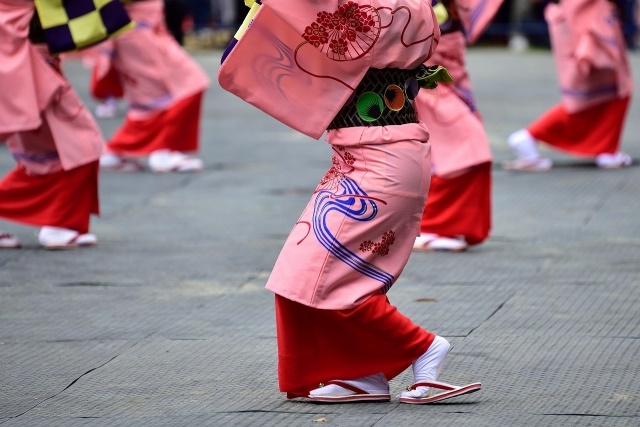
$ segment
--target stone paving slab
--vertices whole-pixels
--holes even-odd
[[[600,172],[589,162],[546,150],[557,166],[547,174],[516,174],[500,170],[499,162],[510,157],[505,142],[508,133],[529,123],[558,99],[552,58],[548,51],[533,51],[518,56],[501,49],[470,49],[469,66],[496,160],[493,177],[494,227],[489,241],[462,254],[415,253],[388,298],[417,323],[446,337],[453,343],[441,380],[457,383],[483,381],[483,391],[453,401],[429,406],[400,405],[394,397],[412,380],[408,369],[391,382],[392,403],[325,405],[286,401],[277,388],[273,296],[262,289],[286,236],[330,162],[328,145],[301,136],[213,85],[206,95],[202,126],[202,155],[207,166],[201,174],[100,174],[102,216],[91,223],[101,242],[97,248],[73,251],[42,251],[31,228],[0,221],[0,228],[20,235],[26,246],[18,251],[0,251],[0,426],[301,426],[318,425],[351,426],[447,425],[460,426],[637,426],[640,419],[639,339],[640,333],[640,168]],[[633,102],[624,136],[624,150],[640,161],[640,103]],[[74,61],[64,64],[69,78],[88,105],[88,71]],[[214,81],[220,52],[201,52],[196,57]],[[14,166],[4,146],[0,145],[0,175]],[[113,133],[123,118],[99,121],[106,137]],[[632,55],[636,83],[640,81],[640,55]]]

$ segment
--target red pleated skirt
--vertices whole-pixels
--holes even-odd
[[[574,155],[593,156],[604,153],[611,154],[618,152],[621,142],[621,137],[630,99],[627,97],[606,102],[573,114],[568,113],[562,104],[556,105],[545,113],[527,128],[529,132],[535,139],[543,142],[555,148]]]
[[[98,183],[98,175],[99,169],[98,162],[95,161],[67,171],[61,171],[45,175],[28,175],[20,165],[8,173],[0,182],[0,217],[24,224],[36,226],[55,226],[75,230],[82,234],[87,233],[89,229],[90,214],[99,214]]]
[[[275,299],[278,350],[278,373],[280,390],[287,393],[288,398],[307,397],[310,391],[318,387],[320,383],[336,379],[354,379],[382,372],[390,380],[402,372],[416,359],[427,351],[436,336],[413,323],[388,302],[386,296],[379,294],[371,297],[357,307],[347,310],[323,310],[306,306],[277,295]]]
[[[108,150],[116,154],[136,156],[145,156],[156,150],[165,149],[183,152],[194,152],[198,150],[199,144],[199,136],[200,116],[203,92],[200,92],[177,102],[166,110],[160,111],[143,120],[133,120],[127,116],[123,125],[115,134],[107,144]]]
[[[491,227],[491,163],[487,162],[473,167],[467,172],[452,178],[443,178],[436,175],[432,176],[425,209],[421,220],[420,229],[421,233],[431,233],[446,237],[464,236],[468,244],[479,244],[488,237]]]

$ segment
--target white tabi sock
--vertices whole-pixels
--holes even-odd
[[[521,129],[511,134],[508,138],[508,144],[518,159],[527,160],[534,160],[540,157],[535,140],[531,134],[525,129]]]
[[[444,337],[436,336],[431,345],[425,353],[413,362],[414,383],[418,383],[426,381],[432,381],[436,380],[442,368],[444,360],[450,348],[449,342]],[[431,387],[421,386],[414,390],[402,392],[401,397],[410,397],[417,398],[426,397]]]
[[[389,394],[389,386],[386,377],[381,373],[365,377],[349,380],[335,380],[345,383],[363,390],[371,394]],[[335,384],[331,384],[312,390],[309,393],[311,397],[328,396],[347,396],[355,394],[355,392],[344,388]]]

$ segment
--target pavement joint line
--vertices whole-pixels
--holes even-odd
[[[18,418],[26,414],[42,404],[47,401],[54,398],[62,393],[74,385],[78,381],[83,377],[92,372],[103,367],[121,355],[121,353],[114,356],[110,359],[98,366],[90,369],[82,374],[76,378],[69,384],[63,389],[53,395],[41,400],[37,404],[30,408],[15,416],[9,418],[4,422],[14,419]]]
[[[504,307],[517,293],[518,292],[514,292],[510,294],[508,298],[498,305],[498,307],[491,313],[481,322],[476,326],[469,330],[469,332],[462,338],[466,338],[472,334],[475,330],[479,328],[483,325],[488,321]]]
[[[582,232],[587,227],[591,221],[598,213],[611,199],[613,195],[617,193],[625,187],[628,183],[630,178],[630,174],[625,174],[619,182],[615,185],[613,187],[611,191],[607,192],[597,201],[593,207],[590,212],[588,212],[583,222]]]

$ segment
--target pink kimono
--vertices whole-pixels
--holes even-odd
[[[633,88],[631,73],[620,22],[615,6],[607,0],[564,0],[558,4],[550,4],[545,11],[545,17],[548,23],[557,69],[562,102],[545,113],[527,128],[532,137],[556,148],[576,155],[593,156],[604,153],[611,154],[618,152],[625,118]]]
[[[351,127],[328,131],[327,140],[334,149],[333,166],[321,181],[313,197],[289,236],[267,283],[268,289],[291,300],[313,307],[338,310],[352,308],[374,294],[388,291],[408,260],[430,181],[428,128],[420,122],[398,126]],[[219,77],[222,86],[295,129],[317,138],[322,134],[369,68],[416,68],[433,53],[439,34],[429,2],[420,0],[370,1],[358,3],[348,1],[291,2],[266,0],[263,4],[252,25],[220,68]],[[322,31],[331,25],[331,16],[348,16],[352,13],[363,17],[363,24],[340,39],[338,32]],[[266,78],[268,83],[258,83]]]
[[[99,45],[94,67],[94,94],[102,92],[102,86],[111,84],[115,75],[122,88],[129,107],[124,126],[108,141],[108,149],[114,153],[143,156],[160,149],[169,149],[179,151],[196,151],[198,147],[198,136],[201,96],[210,83],[204,72],[167,31],[164,22],[164,6],[162,0],[146,0],[125,4],[125,9],[136,25],[135,29]]]
[[[344,0],[265,0],[252,23],[221,66],[218,79],[223,87],[291,127],[317,139],[331,126],[326,138],[333,151],[332,166],[321,179],[309,203],[287,239],[265,287],[276,294],[276,309],[280,389],[292,397],[305,396],[321,382],[338,378],[347,379],[382,373],[391,380],[430,347],[434,335],[415,325],[391,306],[384,295],[397,279],[409,257],[429,187],[429,132],[424,123],[416,120],[396,125],[375,125],[381,115],[401,111],[417,93],[417,81],[412,77],[388,86],[386,80],[377,92],[359,92],[361,81],[379,69],[415,70],[434,52],[440,34],[428,0],[365,0],[357,2]],[[357,100],[359,118],[372,124],[333,126],[337,117]]]
[[[415,103],[420,120],[426,123],[429,129],[432,148],[432,179],[426,207],[423,213],[420,226],[420,233],[450,238],[464,238],[467,244],[478,244],[488,237],[491,226],[491,168],[492,156],[487,136],[474,99],[470,80],[465,66],[466,44],[477,40],[501,4],[503,0],[452,0],[452,14],[457,14],[461,30],[442,33],[437,50],[427,63],[443,65],[447,68],[454,79],[453,83],[442,84],[432,91],[420,91]],[[454,25],[455,17],[451,17],[445,25]]]
[[[33,0],[0,0],[0,139],[8,138],[8,148],[29,174],[40,175],[62,170],[69,170],[96,160],[102,152],[104,143],[98,126],[64,77],[55,68],[57,61],[49,56],[45,47],[36,47],[28,41],[29,25],[34,9]],[[50,132],[50,137],[33,139],[23,133],[41,128],[45,123]]]
[[[29,24],[34,12],[34,3],[30,0],[0,0],[0,140],[7,138],[7,146],[19,165],[0,182],[0,217],[32,225],[48,225],[72,229],[84,234],[88,230],[90,213],[98,213],[97,174],[97,161],[103,149],[104,143],[99,128],[74,91],[60,72],[58,60],[49,55],[46,46],[33,46],[29,40]]]
[[[633,89],[633,85],[625,43],[615,6],[607,0],[564,0],[559,4],[549,4],[545,10],[545,17],[548,23],[563,102],[568,112],[574,113],[607,101],[629,97]]]

